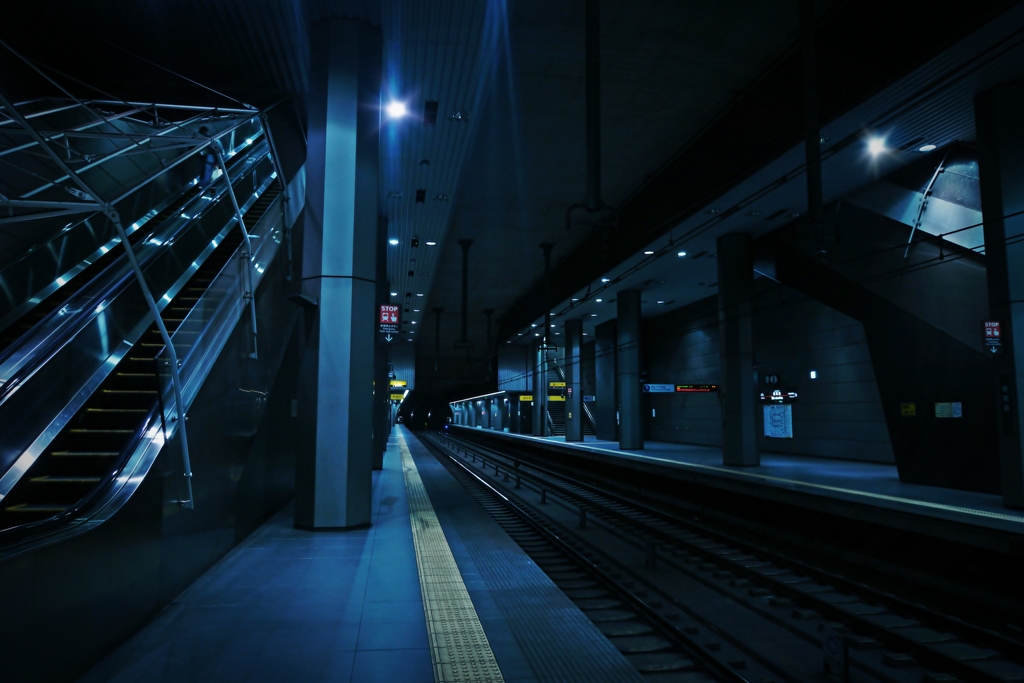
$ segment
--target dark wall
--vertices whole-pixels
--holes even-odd
[[[780,280],[860,321],[864,328],[901,481],[992,493],[1000,493],[996,414],[998,395],[993,365],[980,348],[982,344],[968,345],[884,297],[813,259],[792,246],[781,242],[776,243],[776,271]],[[943,418],[936,415],[935,403],[960,402],[963,410],[961,418]],[[948,270],[946,281],[932,293],[938,297],[957,286],[956,270]],[[913,402],[916,415],[903,416],[901,405]],[[958,302],[983,315],[980,302]],[[949,307],[959,304],[955,298],[949,298]]]
[[[246,358],[249,332],[245,315],[237,326],[188,413],[196,510],[182,510],[172,501],[181,497],[181,458],[176,438],[167,444],[135,494],[109,521],[82,535],[0,561],[0,604],[5,618],[0,619],[0,658],[4,663],[3,680],[14,683],[74,680],[96,661],[127,638],[255,528],[289,500],[294,490],[294,462],[291,405],[295,392],[298,347],[294,324],[298,310],[284,300],[292,285],[284,280],[284,259],[274,261],[256,292],[260,333],[260,360]],[[265,400],[241,389],[269,390]]]
[[[789,288],[761,279],[755,283],[753,331],[758,392],[776,388],[799,393],[793,408],[794,439],[764,438],[758,411],[760,448],[765,451],[888,463],[894,462],[864,329],[859,322]],[[714,295],[682,309],[646,321],[644,331],[644,351],[650,383],[713,384],[720,382],[717,299]],[[721,412],[718,393],[700,394],[648,394],[649,439],[712,446],[721,446]],[[765,376],[778,376],[778,385],[765,384]],[[810,370],[817,372],[817,379],[810,379]]]

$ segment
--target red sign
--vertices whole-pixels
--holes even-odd
[[[395,334],[399,333],[400,323],[399,306],[395,305],[382,304],[379,308],[379,331],[383,334]]]
[[[998,321],[983,321],[984,339],[984,343],[989,348],[992,353],[996,353],[1001,344],[1001,323]]]
[[[674,388],[676,393],[702,393],[717,392],[718,388],[717,385],[711,384],[687,385],[681,385],[677,384]]]

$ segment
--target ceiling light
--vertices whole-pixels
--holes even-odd
[[[603,278],[601,279],[602,283],[606,283],[610,282],[610,278]]]
[[[411,324],[415,325],[416,323],[417,325],[417,321],[411,321]]]
[[[551,324],[550,327],[553,328],[555,327],[555,324]]]
[[[417,293],[416,296],[418,297],[422,297],[425,295],[421,293]]]
[[[531,324],[531,328],[535,328],[538,326],[535,324]]]
[[[524,333],[518,333],[518,336],[524,336]]]
[[[583,336],[589,336],[587,332],[586,334],[584,331]]]
[[[938,147],[933,144],[926,144],[917,149],[920,152],[929,152],[934,150]]]
[[[397,101],[392,101],[386,106],[385,110],[389,118],[396,119],[404,117],[408,112],[405,103]]]
[[[655,303],[659,304],[663,304],[666,302],[663,300],[659,300]]]
[[[436,242],[434,241],[428,241],[424,244],[426,244],[426,246],[436,246]]]
[[[886,151],[885,139],[881,137],[873,137],[868,140],[868,152],[872,157],[876,157],[880,154]]]
[[[677,254],[678,257],[684,257],[686,256],[686,252],[684,251],[679,251]]]
[[[648,250],[644,251],[645,256],[646,255],[653,255],[654,253],[655,252],[651,250]]]
[[[389,240],[389,244],[394,246],[399,244],[399,240],[396,238],[392,238],[390,239]]]
[[[534,335],[535,337],[539,337],[540,335],[539,333],[535,333]]]
[[[590,314],[591,317],[597,317],[598,314],[594,313]]]
[[[414,312],[420,312],[420,309],[413,309]]]
[[[599,298],[595,299],[595,301],[599,303],[603,301],[603,299]]]
[[[571,301],[574,302],[578,302],[579,300],[579,298],[572,298]]]
[[[396,296],[399,294],[396,292],[391,292],[390,295],[392,296]]]

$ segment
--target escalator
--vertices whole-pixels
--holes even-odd
[[[23,535],[44,525],[64,520],[90,503],[122,470],[142,432],[163,418],[160,388],[158,357],[165,347],[157,326],[152,323],[120,357],[119,361],[49,442],[0,502],[0,538]],[[176,259],[179,268],[194,271],[166,304],[161,316],[182,358],[188,349],[179,342],[191,330],[178,330],[238,250],[244,236],[231,215],[231,227],[198,257],[194,255]],[[280,183],[268,181],[242,208],[244,220],[250,231],[263,218],[280,194]],[[195,192],[188,192],[165,211],[173,217],[172,206],[182,207]],[[82,277],[83,287],[90,284]]]
[[[59,287],[37,302],[16,320],[0,331],[0,357],[4,356],[9,347],[38,324],[63,306],[105,270],[123,256],[123,247],[110,249],[90,262],[83,262],[76,274]],[[167,220],[179,216],[184,207],[204,193],[204,189],[190,183],[182,192],[136,230],[129,234],[129,244],[136,246],[153,237]],[[253,149],[250,154],[237,154],[225,160],[230,174],[242,163],[251,163],[253,156],[263,153],[260,149]]]

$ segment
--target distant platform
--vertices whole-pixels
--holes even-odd
[[[1011,544],[1024,540],[1024,512],[1003,508],[1001,496],[900,482],[895,465],[891,465],[773,453],[762,453],[760,467],[724,467],[721,448],[647,441],[643,450],[621,451],[617,442],[600,440],[588,435],[584,442],[566,442],[563,437],[537,437],[455,425],[449,427],[455,435],[466,432],[515,441],[528,441],[556,451],[568,449],[574,454],[595,459],[615,458],[630,461],[639,469],[652,470],[705,485],[822,510],[848,517],[948,538],[952,533],[961,536],[957,540],[1006,552]]]

